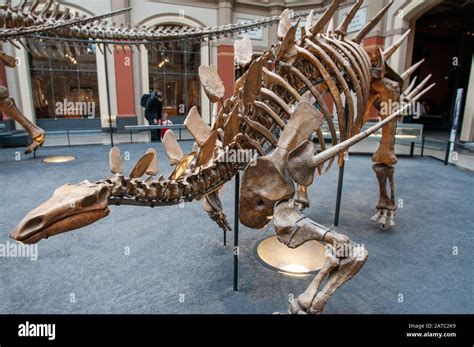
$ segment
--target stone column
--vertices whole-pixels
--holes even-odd
[[[233,0],[219,0],[218,3],[217,24],[219,26],[220,26],[232,23],[232,18]]]
[[[272,16],[276,15],[280,15],[281,13],[285,8],[285,1],[283,0],[272,0],[269,5],[270,5],[270,11],[269,15]],[[278,41],[277,31],[278,25],[278,24],[274,24],[276,25],[269,26],[268,29],[268,42],[270,43],[274,43]]]
[[[135,102],[133,86],[134,86],[133,75],[133,56],[131,51],[129,48],[124,50],[120,47],[116,46],[113,50],[113,64],[109,59],[109,81],[111,104],[111,111],[117,115],[117,117],[135,117]],[[109,2],[112,11],[130,7],[130,0],[114,0]],[[125,13],[114,17],[113,20],[117,25],[130,23],[131,17],[130,12]],[[112,65],[114,69],[110,69],[110,65]]]
[[[217,42],[217,65],[219,76],[223,80],[225,88],[225,97],[229,97],[232,95],[234,80],[234,55],[233,44],[228,40]],[[220,0],[218,3],[218,26],[224,25],[232,23],[233,0]]]

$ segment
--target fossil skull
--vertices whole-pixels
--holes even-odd
[[[108,198],[110,194],[110,190],[106,183],[92,183],[86,181],[75,185],[66,184],[56,189],[51,198],[34,209],[27,214],[10,236],[15,240],[24,243],[30,244],[35,243],[44,238],[61,233],[80,228],[95,222],[109,214],[108,203]]]

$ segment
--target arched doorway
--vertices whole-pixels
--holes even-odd
[[[157,91],[161,91],[164,96],[164,101],[163,112],[167,113],[171,120],[177,117],[185,117],[191,107],[196,106],[201,109],[200,84],[198,73],[198,69],[201,62],[201,45],[199,41],[189,40],[174,41],[176,42],[163,43],[148,50],[149,88]]]
[[[422,106],[422,114],[420,118],[412,121],[424,124],[426,130],[430,131],[432,135],[443,139],[447,138],[447,133],[452,127],[456,93],[459,88],[463,88],[465,97],[469,81],[469,76],[471,67],[474,37],[474,3],[470,1],[462,1],[446,0],[426,11],[423,15],[416,19],[413,44],[412,65],[423,58],[425,62],[421,67],[412,77],[417,76],[419,82],[430,74],[434,75],[431,80],[437,84],[435,88],[421,100]]]
[[[197,70],[200,64],[208,65],[217,61],[217,48],[199,41],[185,40],[175,42],[165,43],[157,43],[154,47],[142,45],[140,53],[140,64],[136,74],[140,76],[140,84],[138,89],[143,93],[147,93],[152,89],[158,89],[165,93],[164,109],[175,124],[182,123],[189,109],[194,105],[199,107],[202,117],[209,124],[211,120],[211,106],[200,84]],[[204,24],[189,16],[183,17],[178,15],[164,14],[145,19],[137,24],[149,26],[204,26]],[[143,116],[143,107],[136,112],[142,115],[140,122],[145,123]]]

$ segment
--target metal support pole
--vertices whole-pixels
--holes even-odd
[[[67,135],[68,143],[68,147],[71,147],[70,138],[69,128],[68,130],[67,128]]]
[[[233,287],[234,291],[238,291],[238,267],[239,245],[239,206],[240,184],[240,173],[238,170],[235,176],[235,187],[234,210],[234,246],[233,250],[234,254],[234,266]]]
[[[450,140],[447,144],[445,156],[444,165],[448,165],[449,163],[449,158],[451,145],[451,141]]]
[[[338,184],[337,191],[336,206],[335,211],[334,226],[338,226],[339,222],[340,209],[341,205],[342,191],[344,172],[345,166],[345,160],[344,160],[341,167],[339,169]]]
[[[109,125],[110,135],[111,147],[114,147],[113,136],[113,131],[111,114],[110,97],[109,83],[108,74],[107,50],[105,42],[103,45],[104,57],[105,72],[106,78],[107,101],[109,117]]]
[[[413,158],[414,156],[414,151],[415,143],[413,142],[411,142],[410,151],[410,157]]]
[[[134,144],[133,143],[133,141],[132,130],[130,130],[130,143]]]
[[[425,136],[422,136],[421,152],[421,157],[425,156],[424,155],[425,140]]]
[[[181,142],[182,138],[181,135],[182,137],[181,131],[181,127],[179,127],[179,139]]]
[[[210,41],[211,43],[211,39],[209,36],[207,41],[208,45],[208,64],[210,67],[211,63],[211,46]],[[209,124],[207,125],[212,126],[212,103],[210,99],[209,100],[209,113],[210,115]]]

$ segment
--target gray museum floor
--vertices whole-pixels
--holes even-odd
[[[112,206],[109,217],[82,229],[53,237],[38,244],[38,259],[0,257],[0,313],[271,313],[285,310],[289,293],[297,295],[305,289],[313,277],[293,278],[277,273],[262,265],[253,253],[257,241],[273,233],[270,227],[262,231],[240,227],[240,260],[239,293],[232,290],[233,268],[232,246],[223,247],[222,232],[206,215],[198,201],[181,207],[144,208],[128,206]],[[474,263],[472,256],[474,215],[473,173],[429,158],[400,158],[396,171],[397,198],[403,200],[403,207],[398,210],[395,229],[386,232],[370,222],[378,196],[378,187],[369,156],[351,155],[346,165],[340,225],[337,229],[368,249],[369,259],[358,275],[338,290],[328,303],[325,314],[348,313],[473,313]],[[49,147],[38,150],[38,159],[23,156],[16,162],[14,153],[21,149],[0,149],[0,243],[7,244],[9,233],[29,210],[48,198],[56,187],[66,183],[78,183],[84,179],[97,180],[108,175],[108,146],[92,145],[71,147]],[[311,207],[305,212],[311,219],[328,226],[332,225],[336,198],[337,168],[333,167],[327,175],[318,178],[310,189]],[[147,148],[149,144],[122,144],[121,151],[130,153],[130,160],[124,163],[128,171]],[[226,213],[233,223],[234,184],[230,181],[225,187],[221,196]],[[44,157],[64,154],[77,156],[77,160],[60,164],[46,164],[41,161]],[[160,171],[167,174],[170,170],[160,143],[152,145],[158,149]],[[192,142],[184,141],[181,145],[189,151]]]

